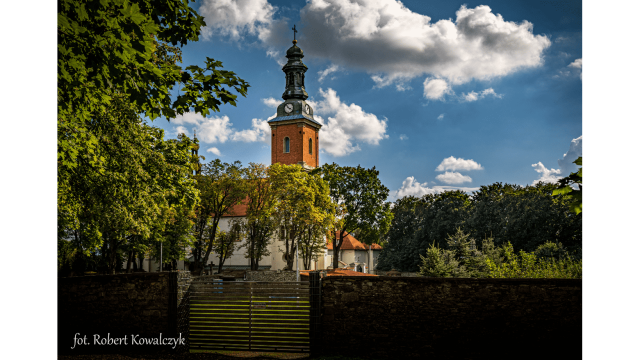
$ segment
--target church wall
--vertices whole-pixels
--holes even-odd
[[[319,132],[315,129],[306,125],[303,129],[303,153],[302,159],[307,165],[315,167],[319,167],[318,155],[318,151],[317,147],[319,138]],[[308,143],[310,138],[313,142],[312,147],[313,154],[309,154]]]
[[[303,159],[303,139],[302,130],[305,129],[297,124],[289,124],[272,127],[272,163],[279,163],[288,165],[292,164],[296,164]],[[290,141],[290,153],[284,153],[284,148],[283,146],[285,137],[289,137]]]

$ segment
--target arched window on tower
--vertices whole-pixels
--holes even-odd
[[[284,140],[284,153],[289,153],[290,151],[290,141],[289,137],[285,137]]]
[[[313,149],[312,139],[309,139],[309,154],[313,154],[312,148]]]

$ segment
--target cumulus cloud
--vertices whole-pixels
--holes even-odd
[[[582,67],[582,60],[581,58],[576,60],[567,66],[569,67],[578,68],[576,69],[581,69]]]
[[[406,196],[410,196],[421,197],[427,194],[435,194],[441,191],[428,187],[428,181],[422,184],[416,180],[412,175],[404,180],[400,189],[390,192],[390,196],[393,200],[401,198]]]
[[[252,128],[236,132],[231,135],[231,140],[234,141],[251,142],[255,142],[259,141],[269,144],[270,127],[267,122],[267,120],[258,119],[254,118],[252,121]]]
[[[405,140],[409,138],[405,135],[405,134],[401,134],[399,137],[400,140]]]
[[[443,120],[445,115],[446,114],[441,114],[436,118],[439,120]]]
[[[485,97],[490,96],[498,98],[502,98],[503,96],[504,95],[495,93],[494,89],[490,88],[484,90],[479,93],[474,91],[472,91],[466,94],[462,93],[461,101],[469,102],[474,101],[485,98]]]
[[[322,82],[325,78],[325,77],[334,72],[339,71],[339,67],[337,65],[333,64],[326,69],[318,72],[319,77],[317,81]]]
[[[233,132],[232,125],[228,116],[225,115],[220,117],[212,117],[206,118],[198,125],[198,138],[207,143],[225,143]]]
[[[450,172],[448,171],[443,174],[436,176],[436,179],[447,184],[459,184],[472,181],[472,178],[468,176],[462,174],[458,172]]]
[[[540,174],[539,178],[533,181],[533,185],[542,182],[551,183],[555,183],[562,177],[558,175],[562,173],[560,169],[548,169],[541,163],[543,162],[539,162],[531,166]]]
[[[426,78],[423,84],[424,88],[424,97],[428,99],[437,100],[444,100],[444,95],[453,93],[448,83],[444,79],[440,79]]]
[[[270,107],[276,108],[284,101],[273,98],[265,98],[267,99],[262,99],[262,102],[266,105]]]
[[[390,191],[389,198],[390,201],[394,201],[397,199],[407,196],[421,197],[427,194],[438,194],[447,191],[460,190],[468,193],[479,190],[479,187],[441,186],[428,187],[428,182],[422,183],[419,182],[412,176],[405,179],[399,189],[394,191]]]
[[[582,81],[582,58],[574,60],[575,61],[570,64],[569,63],[568,67],[578,69],[580,72],[580,78]]]
[[[224,143],[229,140],[231,141],[254,142],[264,142],[269,143],[270,128],[267,121],[275,117],[275,114],[266,120],[253,118],[251,128],[238,131],[234,128],[228,116],[220,116],[204,117],[200,114],[194,113],[186,113],[186,114],[178,116],[172,121],[176,124],[193,124],[199,140],[205,143]],[[178,126],[175,128],[176,134],[183,133],[188,134],[189,132],[185,126]],[[270,99],[263,99],[266,104]]]
[[[445,158],[438,166],[434,171],[443,171],[447,170],[458,171],[483,170],[483,167],[478,163],[471,159],[467,160],[461,158],[457,158],[450,156],[449,158]]]
[[[468,9],[464,4],[456,11],[456,20],[446,19],[432,22],[429,16],[413,12],[404,6],[400,1],[390,0],[365,1],[333,0],[309,0],[301,12],[301,21],[306,24],[303,35],[305,52],[314,57],[329,59],[336,65],[361,69],[371,73],[377,87],[427,74],[439,79],[446,79],[449,84],[457,85],[475,79],[486,80],[510,74],[522,69],[540,66],[543,62],[543,52],[552,43],[547,36],[533,35],[533,24],[525,20],[517,22],[505,20],[500,14],[494,14],[489,6],[483,5]]]
[[[380,119],[375,115],[364,111],[360,106],[353,104],[347,105],[341,101],[335,90],[329,88],[325,91],[320,87],[319,92],[323,99],[317,102],[312,101],[308,101],[314,108],[314,116],[323,126],[320,131],[320,145],[321,149],[335,156],[343,156],[361,149],[355,141],[359,141],[374,145],[378,145],[381,140],[389,137],[386,133],[387,123],[387,119]],[[325,122],[323,116],[328,117]]]
[[[218,156],[221,156],[220,150],[215,147],[211,147],[206,150],[208,152],[210,152]]]
[[[578,166],[572,163],[579,157],[582,156],[582,136],[579,137],[571,141],[571,142],[569,151],[563,155],[563,158],[558,160],[558,164],[563,175],[568,176],[572,172],[578,171]]]
[[[274,15],[278,9],[266,0],[204,0],[197,11],[205,18],[206,26],[202,28],[203,39],[208,40],[215,36],[226,37],[241,44],[240,40],[247,36],[256,36],[260,43],[267,48],[267,55],[274,58],[283,66],[285,61],[279,49],[290,43],[288,36],[288,26],[286,18],[274,19]]]

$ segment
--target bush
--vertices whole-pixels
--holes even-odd
[[[501,264],[497,264],[491,259],[486,259],[487,266],[489,271],[488,278],[565,278],[582,279],[582,260],[575,259],[569,256],[561,256],[557,259],[552,256],[544,256],[554,250],[559,253],[560,246],[554,246],[543,244],[535,251],[543,256],[539,258],[535,253],[528,253],[521,250],[517,256],[514,252],[512,246],[509,242],[505,250],[505,259]]]

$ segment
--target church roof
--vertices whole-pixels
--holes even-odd
[[[294,114],[296,115],[280,116],[268,121],[268,123],[281,121],[286,120],[290,120],[301,119],[303,118],[313,122],[314,123],[319,125],[322,126],[322,125],[311,117],[307,115],[301,114]]]
[[[339,250],[370,250],[368,249],[376,250],[380,250],[383,248],[377,244],[367,245],[362,243],[356,239],[350,234],[346,233],[344,237],[343,242]],[[331,238],[327,238],[327,250],[333,250],[333,244]],[[339,239],[340,234],[339,232],[335,232],[336,239]]]

